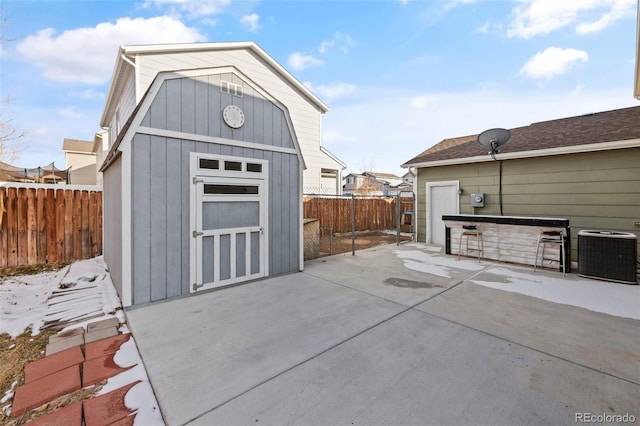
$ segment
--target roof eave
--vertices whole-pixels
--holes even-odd
[[[109,126],[108,117],[108,113],[115,94],[117,83],[116,85],[117,79],[122,72],[122,68],[124,63],[122,56],[124,53],[124,46],[119,46],[116,60],[110,81],[108,93],[105,102],[102,114],[100,120],[100,126],[104,128]]]
[[[602,151],[629,148],[640,147],[640,139],[631,139],[629,140],[615,141],[553,148],[497,154],[495,160],[507,160],[548,156],[579,153]],[[494,161],[490,156],[485,155],[481,156],[467,157],[433,161],[419,162],[408,162],[401,165],[401,167],[406,168],[413,167],[418,168],[422,168],[464,164],[472,163],[489,162]]]

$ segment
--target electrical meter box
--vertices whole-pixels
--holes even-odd
[[[471,207],[484,207],[485,194],[483,193],[474,193],[470,195],[470,201]]]

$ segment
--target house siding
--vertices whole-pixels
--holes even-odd
[[[301,166],[297,155],[221,144],[189,140],[187,135],[182,139],[136,133],[132,141],[133,166],[132,171],[132,263],[133,305],[189,294],[190,252],[190,182],[189,155],[194,152],[267,160],[269,164],[268,186],[269,190],[268,206],[269,276],[298,271],[300,255],[300,210],[299,175]],[[161,86],[142,122],[142,126],[218,137],[233,141],[253,142],[279,147],[294,148],[294,137],[289,133],[284,111],[245,87],[245,94],[241,99],[222,93],[218,84],[220,77],[214,75],[201,78],[184,78],[167,80]],[[246,124],[239,130],[232,130],[221,122],[221,107],[237,102],[245,109]]]
[[[109,265],[109,271],[118,294],[122,299],[122,204],[121,200],[122,182],[122,173],[121,168],[122,156],[113,162],[108,169],[103,172],[104,185],[103,196],[103,217],[105,234],[103,238],[103,251],[106,263]]]
[[[71,168],[69,172],[69,184],[96,185],[96,154],[88,154],[67,152],[65,156],[66,158],[66,167]]]
[[[572,260],[577,261],[577,236],[579,231],[585,229],[607,230],[640,234],[640,228],[633,224],[640,219],[640,147],[614,150],[511,160],[503,160],[503,215],[517,216],[562,217],[570,220],[572,237]],[[458,180],[464,192],[460,199],[460,214],[474,214],[470,202],[470,193],[485,192],[485,207],[476,209],[476,214],[491,215],[500,215],[499,198],[499,162],[490,162],[422,168],[418,168],[418,241],[426,241],[426,225],[425,188],[427,182],[453,180]]]
[[[159,72],[164,71],[219,67],[232,65],[241,70],[248,77],[285,105],[288,110],[307,168],[304,173],[304,186],[311,189],[321,187],[321,168],[341,170],[341,165],[320,150],[321,142],[321,128],[322,112],[309,100],[301,95],[298,90],[278,76],[277,72],[253,53],[247,50],[229,50],[231,51],[143,54],[136,56],[136,63],[138,67],[139,77],[137,84],[138,93],[144,93]],[[340,181],[336,186],[340,187]]]

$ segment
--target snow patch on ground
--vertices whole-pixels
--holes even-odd
[[[627,318],[640,319],[640,286],[620,284],[595,280],[583,279],[572,276],[562,277],[552,277],[540,274],[536,275],[531,272],[522,272],[500,267],[493,267],[488,270],[491,274],[502,277],[507,282],[484,281],[477,279],[469,280],[476,284],[501,290],[518,293],[557,303],[580,307],[594,311]],[[481,273],[477,278],[483,278]]]
[[[125,400],[125,405],[137,414],[133,424],[144,425],[163,424],[162,418],[145,370],[133,337],[132,337],[119,348],[114,357],[114,362],[119,366],[123,368],[131,368],[113,377],[108,379],[104,387],[100,390],[99,394],[104,394],[132,383],[139,382],[126,393]]]
[[[21,334],[30,326],[32,327],[32,335],[37,335],[44,323],[44,318],[48,307],[47,302],[53,291],[57,289],[63,276],[67,273],[70,268],[66,267],[56,272],[47,272],[35,275],[16,276],[4,279],[0,284],[0,333],[8,333],[13,339]]]
[[[392,252],[403,260],[404,266],[410,269],[446,278],[451,278],[450,274],[451,270],[460,269],[471,271],[479,271],[486,267],[475,262],[464,260],[458,260],[453,257],[432,255],[421,250],[396,250]]]
[[[8,333],[14,338],[31,326],[34,335],[38,334],[41,327],[48,322],[63,324],[73,322],[61,331],[82,327],[86,330],[88,324],[109,318],[116,317],[121,324],[119,330],[124,333],[128,331],[125,314],[122,310],[120,301],[102,256],[92,259],[76,262],[56,272],[50,272],[28,276],[10,277],[0,283],[0,333]],[[124,343],[114,357],[114,362],[120,366],[132,368],[109,379],[98,394],[103,394],[129,384],[138,382],[128,392],[125,398],[125,405],[137,413],[133,424],[144,425],[163,424],[161,414],[147,375],[133,338]],[[11,399],[17,382],[0,399],[0,405]],[[0,407],[8,416],[11,411],[11,403]]]

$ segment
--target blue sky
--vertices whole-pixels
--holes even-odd
[[[178,42],[254,41],[331,107],[323,119],[323,145],[348,164],[348,171],[356,172],[373,167],[378,172],[403,173],[399,165],[445,138],[479,133],[491,127],[517,127],[539,121],[639,105],[632,95],[636,42],[636,0],[332,0],[262,0],[248,1],[226,0],[54,1],[2,0],[2,12],[7,21],[3,28],[0,81],[1,96],[13,98],[2,110],[2,118],[12,117],[14,127],[28,133],[19,143],[22,149],[17,166],[32,167],[53,162],[64,167],[63,138],[94,139],[119,45]]]

